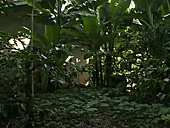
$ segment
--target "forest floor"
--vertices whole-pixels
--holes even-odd
[[[132,100],[127,96],[121,96],[119,91],[115,89],[109,88],[110,89],[102,88],[98,89],[82,88],[75,88],[71,89],[60,89],[53,93],[43,94],[37,94],[35,97],[34,116],[34,124],[36,128],[170,128],[170,108],[164,105],[159,103],[150,104],[142,103],[138,103]],[[23,115],[14,120],[11,120],[10,124],[14,126],[17,124],[17,128],[22,128],[25,121],[25,115]]]

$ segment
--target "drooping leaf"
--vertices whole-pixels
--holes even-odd
[[[86,16],[88,17],[83,17],[84,32],[87,36],[93,40],[96,40],[98,37],[99,29],[98,25],[97,16]]]
[[[59,32],[60,30],[59,25],[58,27],[55,23],[54,25],[45,25],[45,36],[48,41],[51,42],[56,43],[54,44],[58,43],[59,37]]]
[[[93,107],[89,108],[84,109],[89,112],[93,112],[99,110],[96,108],[91,108]]]
[[[85,35],[82,33],[80,31],[67,28],[68,29],[62,28],[60,32],[62,33],[60,34],[67,34],[72,36],[76,38],[80,38],[80,39],[84,37]]]
[[[130,6],[131,0],[111,0],[110,6],[113,16],[115,16],[122,13],[126,11],[129,6]]]
[[[107,103],[101,103],[100,106],[103,107],[108,107],[111,106]]]

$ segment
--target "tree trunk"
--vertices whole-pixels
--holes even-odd
[[[98,89],[99,85],[99,70],[98,57],[97,53],[95,51],[95,76],[96,86]]]
[[[29,128],[33,128],[33,124],[34,118],[33,109],[34,97],[32,95],[32,75],[31,71],[32,72],[29,65],[30,65],[32,64],[28,64],[26,67],[27,71],[26,72],[26,77],[25,90],[26,98],[25,96],[26,100],[25,98],[26,104],[26,113],[28,114],[28,118],[27,127]],[[27,63],[29,63],[28,61]]]

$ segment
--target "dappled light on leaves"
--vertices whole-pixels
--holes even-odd
[[[170,79],[170,24],[169,20],[170,4],[169,0],[76,0],[36,0],[38,1],[31,0],[13,1],[1,0],[0,3],[0,90],[0,127],[25,128],[23,127],[38,128],[61,128],[65,127],[74,128],[161,128],[168,128],[170,125]]]

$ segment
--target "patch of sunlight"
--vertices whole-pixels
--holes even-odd
[[[64,11],[66,6],[72,2],[70,0],[66,0],[64,4],[62,4],[61,11]]]
[[[135,4],[133,0],[131,0],[131,2],[127,10],[127,11],[129,14],[131,10],[135,8]]]
[[[134,64],[132,64],[131,67],[132,69],[136,69],[140,66],[138,66]]]
[[[80,62],[81,60],[78,58],[76,58],[76,63]]]
[[[115,7],[119,5],[117,4],[119,3],[115,2]]]
[[[117,57],[117,59],[119,62],[123,59],[121,57]]]
[[[66,60],[64,61],[66,62],[70,62],[70,60],[75,56],[68,56]]]
[[[164,80],[165,82],[169,82],[170,81],[169,78],[165,78]]]
[[[136,88],[134,87],[138,85],[135,83],[131,83],[133,84],[127,84],[127,92],[129,92],[129,94],[132,90],[132,88]]]
[[[127,57],[129,55],[134,53],[134,51],[133,50],[129,50],[127,51],[123,51],[122,53],[123,57]]]
[[[137,59],[136,61],[137,63],[141,63],[143,61],[141,59]]]
[[[133,0],[131,0],[131,2],[129,6],[129,9],[131,9],[135,8],[135,4]],[[115,2],[115,6],[118,6],[118,2]],[[112,0],[107,1],[110,3],[111,3]]]
[[[21,37],[20,39],[16,39],[12,38],[9,40],[9,43],[13,46],[14,50],[12,51],[15,51],[15,49],[18,50],[23,50],[29,45],[30,41],[30,39],[29,38]]]
[[[131,72],[129,71],[124,71],[124,74],[127,75],[131,74]]]
[[[130,9],[131,9],[135,8],[135,4],[133,0],[131,0],[131,2],[129,8]]]
[[[89,64],[89,60],[90,62],[89,58],[87,59],[86,60],[86,64]]]
[[[69,55],[65,61],[67,63],[66,66],[67,71],[68,71],[73,68],[78,67],[82,68],[87,65],[88,65],[90,60],[88,59],[90,58],[84,59],[84,55],[86,50],[86,48],[81,48],[81,47],[79,48],[74,50],[73,54],[70,57]],[[88,86],[89,84],[89,77],[90,77],[88,72],[84,71],[80,72],[77,70],[76,72],[77,76],[73,79],[74,83],[81,84],[85,86]]]
[[[127,87],[131,87],[130,83],[129,85],[128,83]]]
[[[119,72],[113,72],[112,75],[118,75],[122,76],[123,74]]]
[[[127,26],[125,30],[125,32],[128,32],[131,27]]]
[[[87,72],[81,72],[83,73],[79,73],[78,72],[77,77],[74,78],[74,82],[80,84],[87,86],[89,85],[89,73]]]
[[[141,57],[143,55],[141,54],[136,54],[136,57]]]
[[[142,25],[142,23],[138,20],[140,19],[133,19],[132,23],[133,21],[133,23],[138,25]]]
[[[133,87],[137,86],[137,84],[135,83],[133,83],[132,86]]]

